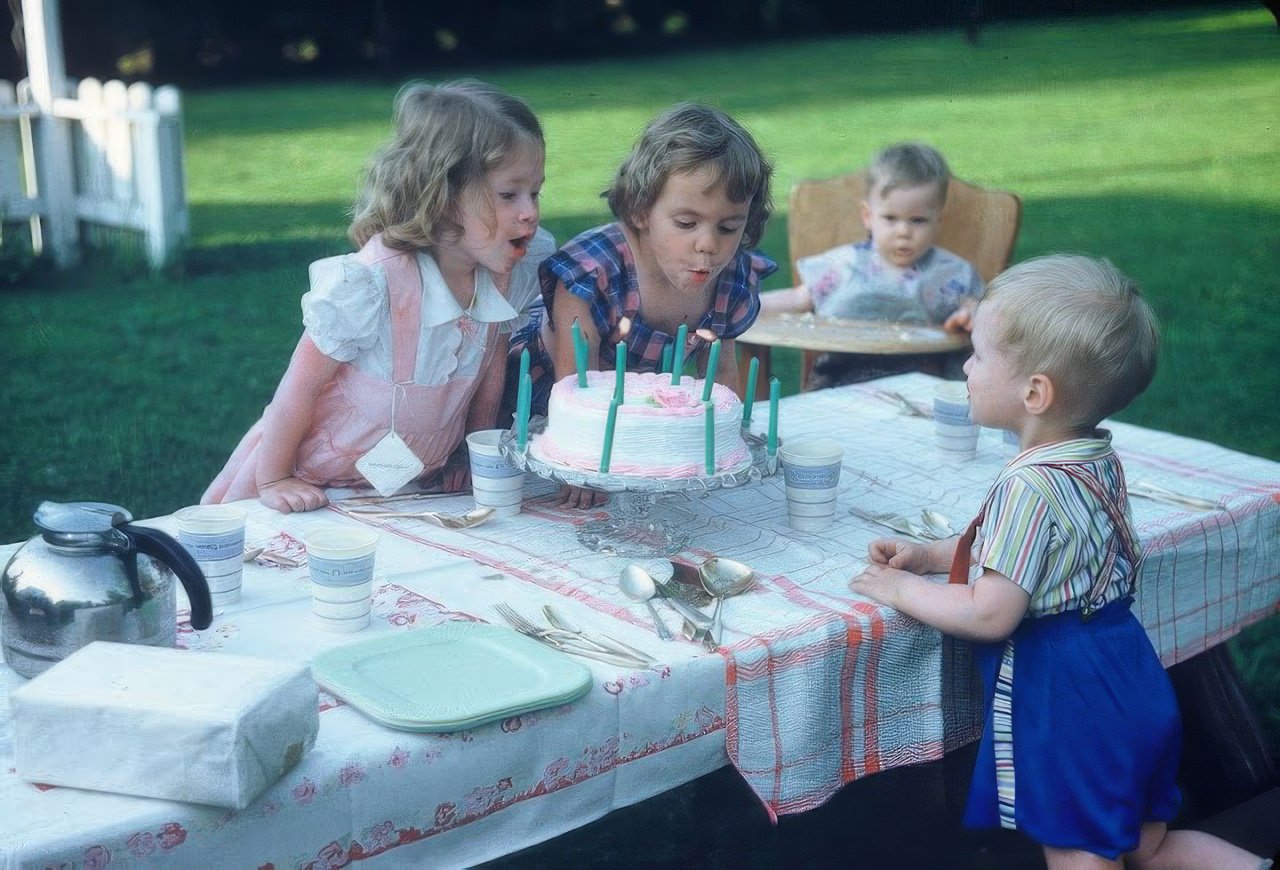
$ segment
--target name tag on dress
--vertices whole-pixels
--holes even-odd
[[[420,460],[395,432],[391,431],[355,463],[356,468],[381,496],[389,497],[422,473],[424,466]]]

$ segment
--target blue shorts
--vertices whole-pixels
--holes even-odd
[[[1016,827],[1044,846],[1087,851],[1112,859],[1137,847],[1143,823],[1172,821],[1181,802],[1176,780],[1181,748],[1181,722],[1172,686],[1140,623],[1130,611],[1131,598],[1109,603],[1086,622],[1077,611],[1024,620],[1013,636],[1012,729]],[[975,647],[975,657],[982,674],[987,712],[965,816],[967,827],[1000,827],[993,734],[993,696],[1005,642]]]

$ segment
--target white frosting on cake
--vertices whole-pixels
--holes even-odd
[[[704,381],[685,376],[674,386],[670,374],[628,372],[625,376],[623,404],[618,407],[608,474],[657,478],[706,477]],[[550,394],[546,431],[532,440],[529,447],[535,459],[593,473],[599,471],[609,406],[615,392],[616,374],[610,371],[588,371],[588,386],[580,389],[576,373],[557,381]],[[749,459],[749,450],[740,432],[742,404],[734,393],[722,385],[714,383],[711,398],[714,405],[715,434],[715,465],[717,472],[732,468]]]

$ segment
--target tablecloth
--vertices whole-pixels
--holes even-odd
[[[962,644],[849,593],[846,579],[864,563],[867,543],[887,532],[850,513],[936,509],[962,527],[1009,454],[996,432],[984,432],[974,460],[946,460],[931,447],[932,422],[904,415],[881,395],[886,390],[927,401],[936,379],[915,374],[783,399],[778,426],[784,439],[835,436],[846,448],[836,523],[823,534],[794,533],[787,524],[781,476],[695,495],[664,495],[647,516],[674,522],[691,540],[674,559],[692,565],[715,553],[744,562],[757,572],[753,589],[724,603],[725,643],[717,653],[682,640],[658,641],[648,611],[616,588],[619,569],[636,560],[661,579],[672,572],[665,556],[622,556],[590,549],[583,529],[615,507],[586,514],[554,508],[553,485],[530,479],[521,515],[451,532],[414,519],[362,519],[380,531],[373,627],[356,636],[326,634],[309,626],[307,569],[249,565],[241,602],[223,609],[205,632],[181,625],[180,644],[188,648],[307,660],[319,650],[384,632],[411,630],[455,619],[497,622],[491,604],[505,600],[532,617],[551,602],[587,629],[600,628],[652,653],[661,664],[636,671],[591,661],[593,688],[582,700],[453,734],[414,734],[381,727],[328,693],[321,696],[321,731],[315,749],[249,809],[238,812],[24,783],[14,773],[7,694],[22,678],[0,669],[0,857],[4,866],[192,866],[195,862],[254,867],[457,866],[474,864],[553,836],[732,762],[771,812],[792,813],[818,806],[849,780],[932,758],[977,736],[978,719]],[[1137,610],[1166,665],[1195,654],[1280,609],[1280,464],[1192,440],[1115,422],[1110,428],[1130,477],[1222,502],[1221,510],[1196,512],[1135,498],[1135,518],[1148,553],[1139,585]],[[315,524],[357,521],[333,509],[286,517],[249,502],[249,540],[301,556],[301,536]],[[469,495],[433,500],[431,508],[458,512],[471,506]],[[663,617],[678,636],[678,617],[662,606]],[[173,532],[172,517],[152,521]]]

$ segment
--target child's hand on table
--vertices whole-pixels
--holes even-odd
[[[873,562],[868,564],[864,572],[852,577],[849,584],[851,591],[869,598],[878,603],[897,608],[895,593],[904,578],[918,578],[919,575],[900,569]]]
[[[863,573],[854,576],[850,581],[850,589],[879,603],[892,606],[893,592],[904,577],[917,577],[930,572],[933,566],[934,559],[929,547],[896,538],[875,539],[868,547],[870,562]]]
[[[947,572],[956,546],[955,538],[923,544],[896,538],[880,538],[872,541],[868,549],[870,562],[864,572],[850,579],[850,590],[886,605],[898,607],[894,600],[902,581],[909,578],[918,580],[922,575]]]
[[[931,550],[928,546],[894,538],[883,538],[872,541],[868,551],[872,566],[883,566],[907,571],[919,574],[931,573],[936,560]]]
[[[960,306],[943,322],[943,329],[949,332],[963,332],[968,333],[972,332],[973,313],[976,308],[977,301],[970,298],[962,302]]]
[[[328,504],[328,498],[324,489],[294,477],[287,477],[259,487],[259,499],[262,504],[282,513],[301,512],[315,510]]]
[[[608,500],[608,494],[604,492],[582,487],[562,485],[558,493],[557,506],[573,509],[588,509],[595,506],[602,505]]]

